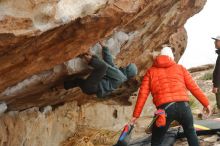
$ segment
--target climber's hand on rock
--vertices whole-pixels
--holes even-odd
[[[92,58],[92,55],[91,54],[87,54],[84,56],[87,62],[90,62]]]
[[[83,53],[85,54],[81,54],[80,57],[85,59],[89,64],[90,60],[91,62],[92,56],[90,53]]]
[[[99,44],[100,44],[102,48],[106,46],[100,41],[99,40]]]

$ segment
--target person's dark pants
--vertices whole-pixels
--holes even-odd
[[[217,108],[220,109],[220,88],[218,88],[218,92],[216,94],[216,100]]]
[[[94,56],[93,56],[89,64],[90,65],[94,68],[92,72],[87,79],[78,79],[66,81],[64,81],[64,88],[67,89],[69,89],[78,86],[81,88],[84,93],[89,94],[93,94],[97,93],[99,84],[103,78],[107,70],[107,65],[101,60],[98,57]]]
[[[151,145],[154,146],[162,146],[161,144],[164,139],[164,137],[171,123],[175,120],[179,122],[182,126],[188,142],[189,146],[199,146],[199,143],[196,132],[193,125],[193,118],[191,110],[188,103],[186,102],[177,102],[172,105],[166,110],[167,118],[166,122],[166,126],[164,127],[158,128],[154,123],[152,130],[152,136]],[[163,109],[169,104],[165,104],[160,107],[159,108]]]

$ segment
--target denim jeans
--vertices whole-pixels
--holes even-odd
[[[199,146],[199,142],[197,137],[196,132],[193,125],[193,118],[191,110],[188,103],[186,102],[177,102],[169,107],[166,111],[167,117],[166,121],[166,125],[167,126],[163,127],[158,128],[154,123],[152,130],[152,136],[151,145],[154,146],[162,146],[161,143],[163,142],[164,138],[165,135],[171,123],[175,120],[179,122],[182,126],[184,131],[184,133],[187,139],[189,146]],[[165,104],[160,107],[159,108],[163,109],[169,104]]]

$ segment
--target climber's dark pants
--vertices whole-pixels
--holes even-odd
[[[193,125],[193,118],[191,110],[188,103],[184,102],[177,102],[169,107],[166,111],[167,117],[166,123],[167,123],[165,127],[158,128],[154,123],[154,125],[152,129],[152,141],[151,139],[152,146],[162,146],[161,143],[163,142],[164,138],[165,135],[171,123],[175,120],[179,122],[182,126],[184,131],[184,133],[187,139],[189,146],[199,146],[199,142],[197,137],[196,132]],[[163,104],[160,108],[164,109],[167,105],[166,103],[164,106]]]
[[[218,92],[216,94],[216,100],[217,108],[220,109],[220,88],[218,88]]]
[[[106,63],[98,58],[99,57],[93,56],[89,64],[90,65],[94,68],[92,72],[87,79],[79,79],[64,81],[64,88],[67,89],[69,89],[78,86],[81,88],[84,93],[89,94],[96,94],[98,90],[98,86],[101,81],[106,73],[107,69],[107,67]]]

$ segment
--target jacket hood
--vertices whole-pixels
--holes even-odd
[[[137,69],[136,65],[132,63],[130,64],[126,67],[124,68],[120,68],[121,72],[129,79],[137,75],[138,70]]]
[[[154,61],[153,67],[154,65],[154,67],[163,68],[167,68],[177,63],[174,62],[176,61],[173,61],[170,57],[163,55],[161,55],[157,57],[156,58]]]

